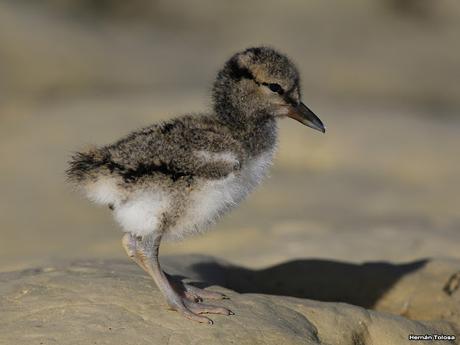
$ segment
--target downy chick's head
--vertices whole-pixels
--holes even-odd
[[[227,122],[236,124],[243,123],[249,119],[266,116],[277,117],[288,116],[314,129],[325,132],[325,128],[320,119],[307,107],[301,101],[298,70],[292,62],[284,55],[271,48],[266,47],[248,48],[232,56],[226,63],[224,67],[218,74],[213,90],[214,109],[219,117]]]

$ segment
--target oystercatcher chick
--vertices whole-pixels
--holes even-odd
[[[226,308],[202,303],[203,299],[225,299],[223,294],[198,288],[175,279],[162,270],[158,258],[161,239],[179,239],[189,234],[201,232],[223,215],[239,204],[264,177],[272,161],[277,141],[277,119],[289,117],[324,133],[325,129],[319,118],[301,102],[298,70],[286,56],[271,48],[265,47],[255,47],[239,52],[232,56],[218,73],[212,92],[213,108],[211,113],[198,115],[186,115],[133,132],[113,144],[77,153],[71,159],[67,173],[69,179],[92,201],[109,206],[124,232],[122,243],[128,255],[152,277],[170,307],[190,319],[212,324],[212,320],[201,314],[234,314]]]

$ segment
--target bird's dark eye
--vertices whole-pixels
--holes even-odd
[[[268,86],[272,92],[275,92],[281,95],[284,93],[284,92],[282,88],[279,84],[275,83],[271,83],[269,84],[268,85]]]

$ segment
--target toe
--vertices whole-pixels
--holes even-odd
[[[182,310],[178,310],[179,312],[187,318],[191,320],[196,321],[202,323],[206,323],[212,325],[213,323],[214,322],[210,319],[204,316],[198,315],[198,314],[186,309]]]
[[[213,321],[210,319],[204,316],[200,315],[196,312],[192,310],[193,309],[188,306],[190,304],[197,304],[184,299],[183,303],[179,305],[176,305],[172,308],[187,318],[191,320],[196,321],[202,323],[206,323],[212,325]]]
[[[228,315],[234,315],[234,313],[230,310],[226,308],[218,306],[215,306],[206,304],[188,303],[187,308],[196,314],[211,314]]]

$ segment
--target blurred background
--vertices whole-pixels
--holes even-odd
[[[250,267],[260,267],[296,258],[317,258],[357,262],[381,260],[399,262],[434,256],[460,257],[460,3],[456,0],[251,1],[91,0],[0,0],[0,271],[41,265],[45,262],[81,258],[125,258],[120,242],[121,234],[108,209],[95,207],[66,186],[64,173],[70,154],[88,144],[107,144],[139,127],[185,113],[210,110],[210,87],[219,68],[233,52],[258,44],[272,45],[292,57],[301,71],[304,101],[320,116],[329,130],[324,136],[288,119],[281,122],[279,151],[270,177],[244,204],[205,235],[163,245],[163,253],[197,253],[214,255]]]

